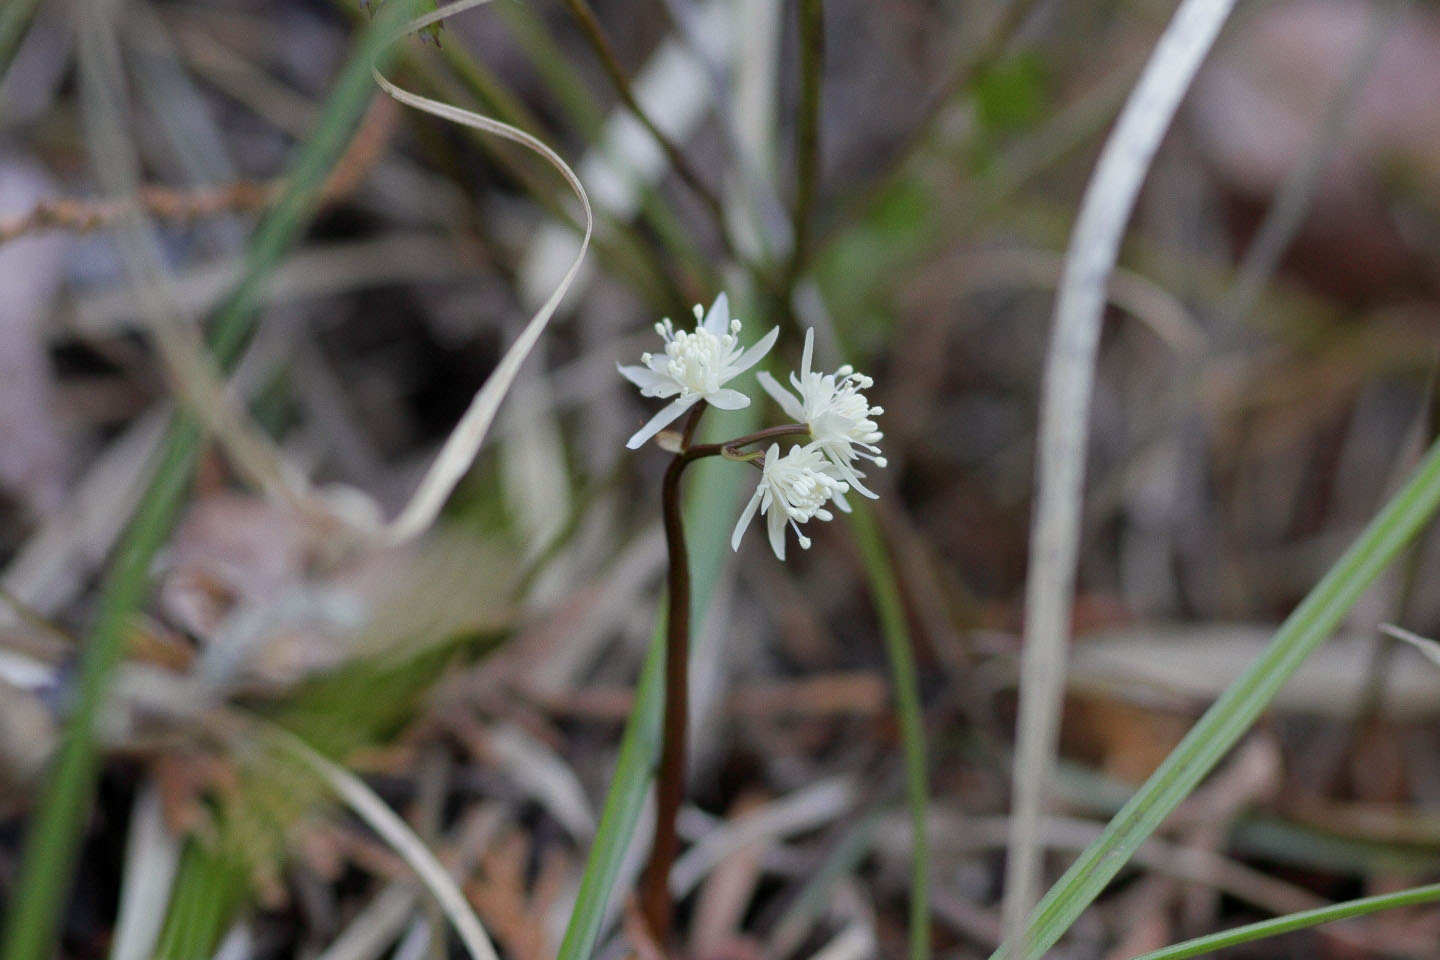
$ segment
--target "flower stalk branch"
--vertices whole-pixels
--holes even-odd
[[[721,443],[684,445],[678,455],[686,458],[687,462],[710,456],[721,456],[727,459],[747,462],[763,456],[763,452],[744,453],[741,448],[768,441],[796,437],[807,437],[810,429],[803,424],[786,424],[767,428]]]

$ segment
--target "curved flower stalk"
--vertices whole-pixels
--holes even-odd
[[[829,459],[842,479],[853,489],[872,500],[877,496],[860,481],[865,475],[854,468],[856,459],[869,460],[882,469],[887,465],[876,444],[884,437],[873,417],[883,414],[883,407],[870,405],[862,391],[873,387],[873,380],[846,364],[830,375],[811,370],[814,332],[811,328],[806,334],[800,374],[791,373],[790,380],[798,396],[792,394],[765,371],[758,374],[760,384],[788,415],[807,426],[812,439]]]
[[[765,455],[762,477],[751,499],[742,512],[732,535],[732,550],[737,550],[744,533],[758,510],[766,519],[770,545],[778,560],[785,560],[785,528],[787,524],[795,530],[801,549],[809,549],[811,542],[798,525],[814,518],[829,522],[834,515],[825,507],[832,499],[844,513],[850,509],[843,496],[850,486],[839,478],[837,466],[825,458],[818,443],[793,447],[782,458],[779,454],[779,444],[772,443]]]
[[[660,411],[627,441],[627,448],[637,449],[701,400],[722,409],[740,409],[749,405],[751,399],[739,391],[725,387],[728,382],[757,363],[773,346],[779,332],[777,326],[749,348],[742,350],[739,345],[741,321],[730,317],[727,295],[721,292],[706,314],[698,303],[694,308],[697,325],[694,332],[676,331],[668,317],[654,327],[665,340],[664,354],[645,353],[639,366],[617,366],[621,374],[641,389],[643,397],[676,398]]]

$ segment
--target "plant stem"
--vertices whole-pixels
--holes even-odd
[[[809,433],[807,425],[787,424],[766,428],[723,443],[694,445],[693,438],[706,405],[703,401],[695,406],[684,426],[680,446],[667,468],[662,485],[662,515],[669,558],[663,738],[656,790],[657,810],[654,838],[642,890],[642,912],[656,943],[663,948],[668,940],[673,905],[667,880],[677,852],[676,820],[684,791],[688,713],[688,670],[690,646],[690,584],[689,561],[684,535],[680,484],[686,466],[700,458],[733,454],[738,448],[778,438]]]
[[[767,441],[796,436],[809,436],[809,426],[793,423],[769,427],[722,443],[690,445],[687,438],[677,456],[684,459],[687,464],[694,460],[709,456],[730,456],[736,454],[740,448]]]
[[[657,785],[657,813],[654,836],[642,894],[643,913],[656,942],[663,947],[667,943],[673,906],[667,880],[677,852],[676,819],[684,790],[688,709],[688,683],[690,604],[689,560],[684,537],[680,483],[685,467],[703,453],[691,456],[691,442],[707,403],[698,403],[685,423],[681,448],[667,468],[662,487],[662,510],[669,562],[663,741]],[[720,445],[698,445],[695,450],[706,448]]]
[[[666,155],[674,170],[706,208],[730,257],[738,259],[735,245],[729,231],[723,204],[717,194],[704,182],[675,142],[662,132],[639,102],[609,39],[587,0],[565,0],[566,5],[576,19],[599,58],[605,73],[624,104],[651,135]]]
[[[1367,915],[1379,911],[1440,901],[1440,884],[1432,884],[1391,893],[1342,902],[1272,918],[1174,944],[1136,957],[1132,960],[1185,960],[1192,957],[1207,956],[1217,950],[1343,919]]]

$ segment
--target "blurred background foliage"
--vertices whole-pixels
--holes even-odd
[[[917,659],[929,752],[930,908],[935,956],[984,956],[996,945],[1038,400],[1048,324],[1068,231],[1099,147],[1173,7],[1163,2],[825,2],[818,25],[776,0],[500,1],[400,45],[389,74],[404,87],[521,126],[571,161],[598,209],[594,253],[509,398],[489,444],[426,541],[385,551],[337,551],[331,533],[255,495],[216,450],[204,446],[176,523],[164,531],[98,722],[99,779],[63,905],[59,956],[417,956],[443,950],[440,920],[399,859],[265,732],[269,722],[360,773],[441,856],[507,958],[554,957],[571,918],[661,596],[660,455],[622,446],[650,412],[613,370],[653,346],[652,323],[728,290],[750,337],[781,323],[772,371],[795,366],[804,328],[816,327],[821,367],[849,361],[875,378],[889,468],[874,473],[876,523]],[[1152,166],[1113,280],[1096,389],[1063,763],[1046,832],[1058,872],[1155,766],[1380,505],[1433,437],[1440,246],[1440,19],[1433,5],[1356,0],[1261,0],[1239,5]],[[78,31],[102,4],[11,0],[0,8],[0,561],[0,903],[16,902],[24,850],[123,530],[142,499],[172,395],[115,245],[119,207],[99,197],[82,113]],[[725,548],[750,478],[726,463],[692,481],[697,581],[707,613],[697,634],[695,748],[680,929],[694,958],[902,956],[912,856],[900,791],[900,737],[866,556],[846,523],[820,527],[814,548],[778,567],[758,542]],[[315,210],[266,283],[234,387],[299,469],[369,491],[390,515],[574,252],[578,214],[559,178],[522,148],[375,99],[315,186]],[[1440,554],[1425,535],[1282,694],[1270,714],[1072,933],[1066,956],[1127,956],[1218,927],[1432,879],[1440,862],[1440,778],[1435,777],[1440,672],[1377,633],[1382,621],[1440,634]],[[185,309],[213,319],[245,269],[253,227],[295,174],[371,13],[349,0],[129,0],[113,10],[147,209]],[[1432,956],[1440,913],[1391,914],[1252,947],[1251,956]],[[596,956],[625,956],[633,932],[617,908],[599,926]],[[754,411],[711,418],[719,436],[744,432]],[[639,866],[616,851],[617,905]],[[122,897],[156,928],[116,926]]]

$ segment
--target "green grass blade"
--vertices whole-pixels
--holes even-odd
[[[552,37],[549,25],[533,7],[517,4],[500,4],[495,7],[495,15],[506,25],[517,44],[524,52],[550,94],[554,97],[565,117],[577,130],[588,144],[599,140],[605,121],[604,110],[577,70],[571,58]]]
[[[200,434],[192,420],[178,421],[166,440],[160,467],[108,573],[101,596],[97,625],[83,652],[73,711],[68,719],[49,780],[36,807],[35,820],[27,835],[22,871],[7,917],[6,935],[0,954],[8,960],[41,960],[49,956],[76,849],[82,835],[100,762],[93,732],[99,709],[106,695],[133,614],[146,596],[151,559],[166,540],[175,516],[189,489]]]
[[[73,708],[29,830],[20,877],[8,911],[0,956],[8,960],[42,960],[51,954],[61,907],[98,774],[99,757],[94,735],[95,722],[122,653],[127,629],[148,592],[151,562],[168,535],[189,491],[202,434],[194,419],[182,415],[173,422],[160,454],[159,467],[106,575],[101,592],[96,625],[83,652]],[[261,223],[247,251],[243,277],[216,315],[212,344],[221,363],[233,363],[249,335],[255,300],[269,271],[298,232],[313,204],[326,175],[340,154],[372,90],[370,68],[414,6],[414,0],[391,0],[359,39],[326,104],[314,136],[301,149],[285,191]]]
[[[624,855],[633,837],[660,751],[665,641],[663,608],[637,684],[635,703],[623,735],[616,766],[575,905],[556,960],[590,960],[601,933]],[[692,581],[692,644],[701,634],[708,603],[723,564],[733,517],[728,513],[744,473],[729,462],[702,461],[689,468],[686,522]],[[758,421],[755,406],[721,416],[727,426],[724,437],[744,434]],[[720,418],[712,418],[708,425],[713,428]]]
[[[811,244],[811,226],[819,169],[819,129],[821,78],[825,49],[823,6],[820,0],[803,0],[798,4],[800,40],[800,94],[796,120],[795,179],[795,204],[793,212],[793,247],[788,268],[788,282],[793,285],[808,261]]]
[[[913,960],[927,960],[930,954],[929,889],[929,850],[926,834],[926,815],[928,807],[926,748],[918,681],[909,632],[897,582],[874,518],[869,508],[861,503],[851,515],[852,525],[861,550],[872,594],[880,617],[882,632],[893,683],[904,758],[907,804],[912,824],[911,887],[909,918],[909,957]]]
[[[1207,954],[1217,950],[1331,922],[1396,908],[1440,901],[1440,884],[1432,884],[1397,892],[1352,900],[1287,915],[1192,939],[1138,956],[1132,960],[1182,960]]]
[[[594,951],[626,849],[635,830],[653,774],[654,762],[660,751],[665,645],[664,629],[658,629],[650,644],[639,679],[635,702],[622,739],[613,780],[605,800],[594,844],[590,850],[577,899],[556,960],[588,960]]]
[[[1284,622],[1263,652],[1211,707],[1165,761],[1110,822],[1101,837],[1081,855],[1029,916],[1027,958],[1039,958],[1056,942],[1130,858],[1138,847],[1247,731],[1293,673],[1331,633],[1369,585],[1433,515],[1440,504],[1440,444],[1432,446],[1402,489],[1390,500],[1347,551]],[[991,956],[996,960],[1010,953],[1004,945]]]
[[[241,898],[249,882],[244,870],[193,840],[186,845],[173,889],[173,895],[162,933],[154,952],[155,960],[188,960],[195,957],[209,957],[224,933],[225,926],[236,902]]]
[[[283,191],[258,226],[247,248],[242,277],[217,311],[214,326],[213,348],[222,363],[233,362],[250,331],[252,315],[267,277],[316,209],[323,183],[348,144],[358,120],[375,91],[371,70],[373,64],[386,62],[396,53],[400,42],[393,39],[416,10],[419,0],[387,0],[371,23],[363,29],[323,106],[315,129],[297,153]]]

